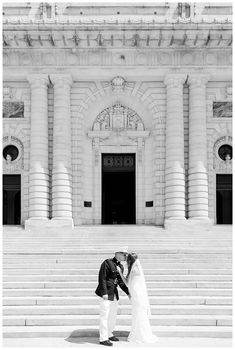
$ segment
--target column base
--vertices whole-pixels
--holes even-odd
[[[213,222],[207,217],[192,217],[194,218],[190,218],[187,220],[189,229],[192,230],[202,230],[206,231],[211,229],[213,225]]]
[[[71,218],[56,218],[50,219],[42,218],[38,217],[40,218],[31,218],[25,221],[25,230],[38,230],[58,228],[68,228],[73,229],[74,227],[73,219]]]
[[[74,223],[72,218],[63,217],[59,217],[57,218],[53,218],[50,220],[51,224],[51,227],[58,228],[74,228]]]
[[[187,224],[187,220],[185,218],[177,217],[171,217],[173,218],[169,218],[165,219],[164,223],[164,227],[166,230],[177,231],[182,231],[183,229],[188,227]]]
[[[212,229],[213,223],[209,218],[203,217],[196,217],[187,219],[181,218],[176,218],[178,217],[174,218],[170,218],[166,219],[165,218],[164,227],[166,230],[175,231],[182,231],[183,230],[192,232],[193,231],[197,232],[204,231],[208,231]]]
[[[34,217],[36,218],[30,218],[25,221],[24,226],[25,230],[29,230],[42,229],[49,227],[50,223],[50,219],[46,218]]]

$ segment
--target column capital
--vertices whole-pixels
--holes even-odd
[[[43,74],[29,74],[31,75],[27,75],[27,79],[31,87],[47,87],[49,83],[48,76],[49,75]]]
[[[66,85],[67,85],[71,86],[73,82],[72,76],[69,74],[52,74],[51,76],[50,74],[50,79],[54,86],[62,87]]]
[[[188,84],[191,85],[201,86],[202,85],[207,85],[205,84],[209,81],[210,75],[205,73],[190,73],[188,79]]]
[[[178,73],[169,73],[165,76],[164,80],[164,84],[168,87],[179,87],[183,85],[186,80],[187,75],[186,74]]]

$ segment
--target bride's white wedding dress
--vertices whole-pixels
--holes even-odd
[[[128,341],[138,343],[154,343],[158,341],[158,337],[153,334],[151,328],[149,317],[151,313],[149,301],[145,279],[141,264],[138,259],[137,259],[133,265],[127,282],[131,297],[132,307],[132,322],[131,331],[128,337]]]

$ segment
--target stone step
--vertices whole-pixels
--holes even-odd
[[[29,337],[33,338],[38,338],[61,337],[65,338],[88,337],[99,338],[98,325],[90,327],[84,326],[37,326],[17,326],[3,327],[3,338],[25,338]],[[208,326],[204,327],[196,326],[170,326],[152,326],[153,333],[160,337],[166,338],[171,337],[187,337],[191,338],[195,337],[202,338],[232,338],[232,327],[226,326],[221,327],[215,326]],[[122,326],[120,325],[115,328],[115,335],[119,337],[127,337],[130,330],[130,326]]]
[[[78,326],[82,325],[91,326],[95,326],[99,321],[99,315],[60,315],[52,316],[54,315],[38,316],[25,316],[4,316],[3,321],[3,326],[41,326],[66,326],[71,325]],[[150,320],[151,324],[157,326],[216,326],[232,326],[232,317],[225,315],[151,315]],[[117,325],[130,325],[131,321],[131,315],[117,315]]]
[[[53,247],[44,246],[39,242],[40,247],[37,246],[33,247],[21,246],[17,248],[14,243],[9,243],[7,248],[4,248],[4,256],[24,256],[26,257],[32,255],[59,255],[63,257],[67,255],[78,256],[84,256],[84,257],[88,254],[99,257],[103,256],[109,258],[113,256],[115,248],[111,247],[105,251],[97,246],[92,250],[92,248],[89,249],[89,253],[85,254],[83,249],[75,249],[74,246],[72,247],[67,246],[65,250],[65,245],[60,247],[53,246]],[[173,247],[171,241],[167,245],[163,246],[156,245],[155,251],[159,254],[165,255],[169,253],[170,254],[183,254],[187,255],[192,254],[192,255],[201,253],[199,254],[206,256],[212,255],[225,256],[227,253],[229,257],[232,253],[231,246],[233,242],[229,242],[228,246],[219,245],[218,247],[214,247],[210,244],[206,249],[205,245],[197,246],[194,245],[193,249],[189,247],[183,247],[180,244],[179,247]],[[135,252],[140,256],[142,251],[143,254],[154,254],[154,248],[153,242],[150,242],[146,248],[143,244],[137,247],[131,246],[131,250]],[[170,246],[175,249],[170,251],[169,247]],[[12,246],[15,247],[14,249],[8,248]]]
[[[86,303],[89,305],[97,305],[97,296],[71,296],[53,297],[27,296],[29,297],[21,296],[21,297],[18,296],[14,297],[3,297],[3,305],[7,306],[22,305],[23,306],[36,305],[86,305]],[[183,296],[151,296],[149,299],[151,305],[232,305],[232,298],[224,296],[220,297],[206,296],[205,297],[199,296]],[[124,296],[120,296],[119,305],[129,305],[129,299]]]
[[[38,258],[38,260],[36,256],[33,258],[28,259],[26,258],[4,258],[2,262],[6,265],[14,265],[17,261],[20,265],[29,264],[41,263],[56,264],[79,264],[79,265],[84,263],[85,258],[63,258],[59,259],[53,258],[49,258],[46,256],[43,258]],[[158,264],[167,263],[184,263],[186,262],[190,264],[194,263],[197,264],[200,260],[200,263],[208,263],[210,264],[216,262],[214,257],[203,258],[203,257],[199,258],[181,257],[170,258],[164,257],[160,258],[156,257],[151,259],[145,258],[140,260],[143,266],[150,263]],[[219,261],[224,264],[232,264],[232,257],[220,257]],[[98,266],[106,259],[93,259],[89,259]]]
[[[87,239],[92,242],[99,242],[100,239],[107,238],[115,240],[142,239],[143,235],[148,241],[149,239],[170,240],[177,241],[177,239],[181,240],[189,238],[189,234],[192,240],[199,241],[203,240],[208,241],[216,241],[220,239],[223,241],[231,240],[232,229],[230,232],[214,232],[216,231],[211,232],[201,231],[204,233],[199,233],[184,231],[182,233],[178,233],[167,230],[157,231],[148,231],[149,227],[145,226],[141,231],[135,230],[131,232],[129,228],[125,231],[121,226],[118,232],[106,232],[102,231],[98,233],[94,231],[92,232],[77,232],[75,228],[72,232],[65,233],[67,232],[58,229],[56,233],[51,230],[45,230],[45,232],[50,232],[50,235],[41,232],[41,233],[34,232],[29,234],[25,233],[27,231],[23,231],[20,233],[16,233],[4,232],[4,237],[5,241],[9,241],[20,242],[27,239],[29,243],[33,243],[35,241],[32,239],[28,240],[28,238],[34,238],[38,241],[44,241],[48,239],[49,242],[58,237],[58,236],[62,237],[60,241],[56,241],[56,243],[65,242],[71,243],[72,238],[75,242]]]
[[[77,280],[72,282],[3,282],[3,289],[35,289],[39,288],[40,289],[44,288],[49,289],[64,288],[72,289],[70,288],[79,289],[84,289],[91,288],[96,289],[98,282],[96,281],[81,281]],[[147,288],[154,288],[158,289],[163,288],[192,288],[190,289],[196,288],[200,289],[203,288],[232,289],[232,282],[217,282],[219,281],[214,282],[210,281],[202,282],[194,282],[190,281],[182,282],[177,281],[171,282],[172,281],[161,282],[157,282],[147,281]]]
[[[81,336],[85,332],[89,335],[96,333],[98,339],[99,308],[98,299],[94,292],[96,288],[100,264],[105,258],[112,257],[116,247],[128,245],[130,250],[138,253],[144,268],[152,311],[151,323],[155,329],[171,336],[178,335],[231,337],[231,314],[232,292],[231,288],[232,274],[231,252],[232,253],[231,227],[222,226],[201,232],[186,231],[173,233],[153,226],[105,226],[79,227],[73,230],[42,232],[29,232],[12,229],[12,233],[4,232],[4,286],[9,288],[3,290],[4,316],[4,329],[4,335],[10,337],[23,336],[55,336],[67,333]],[[130,301],[121,290],[117,331],[121,333],[128,330],[131,320],[131,310]]]
[[[45,283],[52,282],[72,282],[75,280],[89,281],[90,282],[92,281],[97,282],[98,278],[98,274],[91,275],[91,274],[84,275],[80,274],[72,275],[46,275],[48,274],[40,275],[31,275],[25,274],[19,275],[2,275],[3,282],[41,282]],[[152,274],[154,275],[145,274],[146,281],[153,281],[157,282],[170,281],[170,282],[177,281],[183,282],[185,281],[200,282],[204,283],[209,281],[213,281],[213,282],[217,281],[222,282],[232,281],[232,275],[160,275]]]
[[[43,289],[36,288],[38,289],[3,289],[3,296],[8,296],[6,297],[13,296],[75,296],[94,295],[94,289],[88,289],[84,288],[76,289],[77,288],[69,289],[70,288],[62,289],[55,289],[49,288],[51,289],[41,288]],[[148,292],[149,296],[176,296],[180,295],[185,296],[231,296],[232,294],[231,289],[224,289],[220,288],[220,289],[211,288],[207,289],[203,288],[193,288],[195,289],[187,288],[172,288],[168,289],[166,288],[156,289],[152,289],[148,288]],[[119,292],[122,293],[122,291]]]
[[[62,268],[57,267],[53,269],[49,268],[34,268],[28,267],[23,269],[15,267],[7,267],[9,266],[3,268],[4,274],[7,275],[39,275],[43,274],[52,275],[74,275],[78,274],[85,275],[97,275],[97,268],[87,268],[83,269],[79,267],[70,269]],[[228,268],[224,269],[220,268],[213,269],[209,269],[204,266],[204,269],[198,269],[176,268],[178,269],[173,268],[163,269],[156,267],[153,269],[145,269],[145,275],[199,275],[197,276],[204,275],[210,275],[215,276],[217,275],[232,276],[232,269]]]
[[[98,305],[89,305],[87,302],[85,305],[71,306],[58,305],[54,306],[41,306],[37,305],[33,306],[4,306],[2,310],[3,315],[10,315],[14,316],[31,315],[99,315],[100,310]],[[232,315],[232,306],[223,306],[201,305],[171,305],[171,307],[167,306],[157,305],[151,305],[151,314],[154,315]],[[118,311],[118,315],[131,315],[132,311],[131,305],[119,305]]]
[[[82,261],[85,259],[89,260],[94,258],[96,262],[102,260],[113,257],[108,254],[95,254],[91,253],[83,254],[82,253],[78,254],[70,254],[65,253],[57,254],[46,253],[42,254],[18,254],[12,254],[4,253],[3,257],[5,261],[10,261],[15,259],[24,260],[30,261],[35,259],[40,260],[46,259],[54,261],[55,260],[63,260],[68,261],[66,260]],[[217,253],[211,253],[181,252],[170,253],[166,251],[165,253],[160,252],[150,253],[149,254],[139,253],[139,258],[142,262],[143,260],[156,259],[160,259],[158,260],[165,259],[195,259],[195,260],[200,258],[205,259],[213,259],[218,258],[227,259],[231,259],[231,255],[228,255],[228,252],[222,253],[223,252]]]
[[[206,268],[209,269],[221,268],[224,269],[231,268],[231,262],[222,262],[218,261],[205,263],[201,262],[194,263],[190,262],[163,262],[159,263],[158,268],[165,269],[175,268],[200,269]],[[62,268],[64,269],[69,268],[74,268],[78,267],[76,263],[52,263],[34,262],[30,263],[24,262],[18,264],[16,260],[14,263],[8,263],[7,266],[9,268],[49,268],[53,269],[57,267],[58,268]],[[93,262],[83,262],[79,263],[79,268],[99,269],[100,265]],[[145,261],[142,265],[144,269],[152,269],[156,268],[156,264],[152,262],[146,263]]]

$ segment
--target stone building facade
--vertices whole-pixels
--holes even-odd
[[[231,224],[232,125],[232,5],[223,3],[158,3],[154,5],[101,5],[92,6],[76,3],[25,3],[18,4],[4,3],[3,10],[3,209],[4,224],[21,224],[28,228],[36,226],[51,227],[90,224],[151,224],[168,226],[198,224]]]

